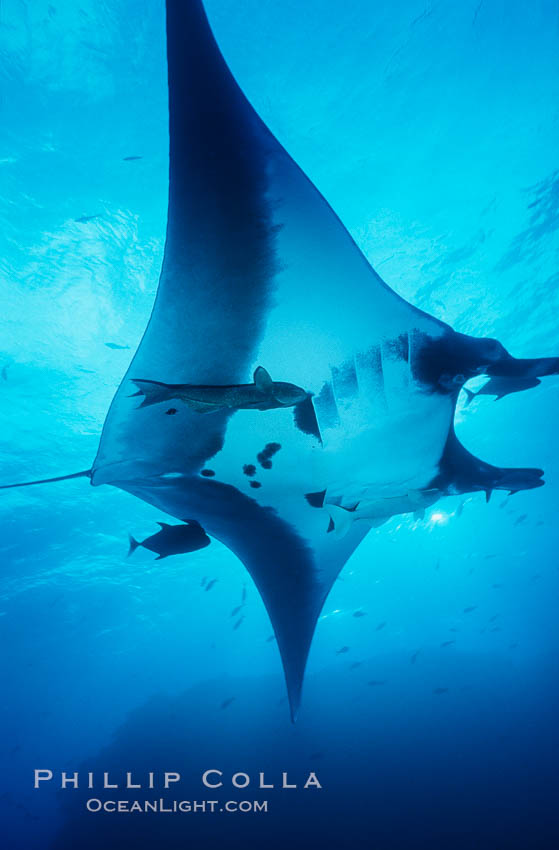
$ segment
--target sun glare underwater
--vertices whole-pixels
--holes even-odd
[[[557,550],[559,376],[550,375],[502,398],[482,392],[486,378],[474,377],[460,394],[454,420],[457,437],[472,454],[495,466],[544,469],[545,486],[509,494],[508,489],[448,496],[391,518],[371,529],[338,575],[317,621],[296,724],[292,723],[278,643],[256,586],[239,558],[217,540],[201,536],[193,551],[156,561],[156,549],[136,546],[176,519],[124,490],[79,479],[1,492],[0,591],[2,778],[0,809],[6,848],[297,847],[456,850],[527,850],[558,847],[558,567]],[[463,334],[498,339],[515,358],[559,356],[559,19],[556,3],[495,0],[452,2],[293,0],[206,0],[204,7],[225,61],[257,114],[330,204],[376,272],[401,298]],[[165,250],[169,185],[169,119],[164,1],[8,0],[0,8],[1,67],[0,192],[0,484],[59,476],[91,468],[113,397],[132,361],[151,314]],[[32,786],[35,768],[74,772],[181,772],[184,799],[269,800],[269,812],[123,815],[86,812],[85,801],[106,792]],[[321,347],[311,345],[313,311],[321,312],[320,279],[309,279],[291,329],[299,365],[312,369]],[[357,310],[350,280],[328,292],[328,309],[337,321],[327,341],[337,351],[336,326],[349,336]],[[260,499],[272,464],[280,470],[283,452],[270,440],[243,478],[246,492]],[[181,303],[189,344],[216,324],[195,298]],[[199,778],[209,767],[222,770],[227,783],[218,793],[203,788]],[[261,379],[301,385],[296,376],[263,361]],[[242,770],[252,783],[239,791],[227,779]],[[239,326],[258,324],[248,302]],[[171,424],[182,402],[174,399],[164,409]],[[311,770],[323,789],[302,789]],[[294,356],[287,345],[276,354],[280,366]],[[233,350],[223,355],[224,375],[237,354]],[[275,789],[258,789],[260,771]],[[297,789],[280,789],[284,771]],[[288,236],[270,226],[279,245]]]

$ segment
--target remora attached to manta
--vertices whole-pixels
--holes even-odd
[[[111,483],[177,518],[191,517],[240,557],[258,588],[271,618],[282,658],[293,717],[298,709],[306,660],[319,613],[339,571],[371,527],[364,521],[350,523],[344,535],[329,534],[329,505],[353,511],[363,502],[384,516],[379,501],[415,510],[421,493],[430,504],[433,495],[537,487],[543,483],[540,469],[499,469],[476,459],[459,443],[452,426],[460,387],[472,376],[538,377],[559,372],[559,359],[515,360],[498,341],[465,336],[407,303],[380,279],[322,196],[267,129],[236,84],[214,40],[200,0],[167,0],[167,36],[170,149],[169,209],[164,260],[152,316],[131,365],[110,407],[94,464],[86,473],[94,486]],[[163,405],[136,406],[134,378],[205,388],[247,385],[260,363],[275,376],[310,395],[305,416],[295,417],[280,406],[265,411],[220,406],[204,418],[186,405],[179,416],[166,416]],[[258,490],[244,472],[272,442],[275,457],[259,470]],[[211,461],[213,477],[201,475]]]
[[[243,409],[266,410],[283,407],[294,407],[305,402],[309,396],[303,389],[287,382],[274,382],[267,371],[262,367],[258,367],[254,373],[253,384],[229,385],[225,386],[213,385],[208,386],[187,384],[172,384],[142,379],[132,379],[132,383],[138,388],[138,392],[134,393],[132,397],[143,396],[140,408],[174,399],[179,399],[191,409],[201,413],[210,413],[225,409],[238,410]]]

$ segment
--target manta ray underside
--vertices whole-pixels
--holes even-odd
[[[460,387],[472,376],[537,377],[559,372],[559,359],[514,360],[496,340],[466,337],[402,300],[376,274],[322,196],[267,129],[236,84],[214,40],[200,0],[167,0],[170,161],[169,209],[165,252],[158,292],[149,325],[109,411],[90,476],[92,485],[111,484],[131,493],[177,518],[191,517],[238,556],[251,574],[270,615],[283,662],[293,717],[297,712],[307,656],[318,616],[339,571],[372,526],[397,513],[413,512],[447,494],[504,489],[514,491],[542,485],[540,469],[499,469],[476,459],[457,441],[452,424]],[[239,409],[224,406],[204,415],[178,400],[168,416],[168,402],[139,407],[136,381],[220,388],[250,385],[258,367],[309,395],[294,407]],[[336,509],[346,520],[343,534],[337,534],[332,517]]]

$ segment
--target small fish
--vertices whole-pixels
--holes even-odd
[[[441,648],[444,648],[456,643],[456,641],[454,640],[449,640],[445,641],[440,644]]]
[[[422,518],[425,508],[435,503],[441,495],[440,491],[436,489],[416,490],[402,491],[401,495],[371,499],[365,499],[346,507],[328,502],[323,502],[323,509],[329,518],[327,533],[332,532],[339,538],[344,537],[349,531],[354,523],[359,521],[366,522],[371,527],[375,528],[381,526],[393,515],[414,512],[415,518]]]
[[[156,523],[161,527],[160,531],[141,542],[137,541],[133,536],[129,535],[130,546],[128,554],[129,556],[140,546],[157,554],[157,561],[173,555],[184,554],[196,551],[209,545],[211,541],[199,523],[194,520],[185,520],[185,524],[177,525],[172,525],[162,522]]]
[[[127,157],[123,157],[123,161],[133,161],[140,160],[144,157],[140,156],[125,156]]]
[[[237,605],[231,612],[230,617],[233,617],[237,615],[242,609],[243,605]]]
[[[2,378],[3,380],[7,381],[8,379],[8,373],[9,365],[4,365],[1,372]]]
[[[350,648],[351,647],[345,646],[344,646],[338,650],[336,654],[344,654],[348,652]]]
[[[418,656],[420,652],[420,650],[417,650],[412,654],[410,658],[410,662],[411,664],[415,664]]]
[[[177,413],[177,409],[175,408],[170,408],[164,413],[169,416],[174,415]]]
[[[242,592],[242,604],[244,604],[246,600],[247,596],[246,585],[243,585]]]
[[[238,410],[242,409],[265,410],[295,406],[309,397],[307,392],[294,384],[274,381],[263,367],[258,367],[254,372],[252,384],[228,385],[169,384],[145,379],[130,379],[139,390],[130,397],[143,396],[140,408],[172,399],[179,399],[192,410],[202,414],[207,414],[222,410]],[[280,444],[268,444],[273,447]]]
[[[243,614],[234,625],[233,628],[233,630],[237,630],[241,625],[245,618]]]
[[[111,342],[107,342],[106,341],[105,346],[113,350],[126,350],[130,348],[128,345],[122,345],[115,343]]]
[[[361,666],[362,662],[361,661],[357,661],[357,662],[352,663],[349,668],[350,671],[354,670]]]
[[[205,588],[206,592],[210,591],[215,585],[218,581],[218,579],[211,579],[207,584]]]
[[[221,705],[221,709],[223,710],[230,706],[235,700],[237,698],[233,697],[231,697],[224,700]]]
[[[489,618],[489,623],[494,622],[498,619],[500,615],[498,614],[496,614]]]
[[[58,602],[62,600],[65,596],[62,594],[58,594],[53,601],[49,603],[48,608],[52,608],[59,603]]]
[[[270,643],[276,640],[275,635],[271,634],[266,640],[267,643]]]
[[[499,400],[510,394],[523,391],[537,386],[542,382],[537,378],[507,377],[492,377],[475,393],[466,388],[463,388],[467,398],[466,407],[479,395],[485,395],[496,396],[495,401]]]
[[[449,689],[445,687],[438,687],[434,689],[433,690],[433,694],[439,695],[443,694],[448,693]]]
[[[201,581],[201,587],[204,587],[207,581],[207,577],[203,577]]]
[[[387,680],[373,680],[375,679],[368,681],[367,685],[372,686],[381,686],[386,684]]]
[[[100,217],[98,213],[94,215],[85,215],[75,219],[75,222],[80,223],[86,223],[96,219]]]
[[[387,623],[388,622],[384,621],[380,623],[379,623],[376,628],[376,629],[374,630],[379,631],[386,627]]]
[[[477,606],[475,605],[473,606],[469,606],[463,609],[463,613],[470,613],[476,610]]]
[[[499,589],[503,587],[504,586],[500,583],[494,583],[493,585],[492,583],[492,588],[497,589]]]
[[[353,617],[358,618],[365,617],[367,614],[368,613],[362,610],[358,610],[353,613]]]
[[[523,513],[525,514],[521,514],[515,521],[513,526],[517,526],[523,523],[527,518],[527,514]]]

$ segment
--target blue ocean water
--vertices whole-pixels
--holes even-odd
[[[83,479],[2,494],[0,601],[2,772],[0,815],[8,848],[296,846],[491,850],[557,847],[557,754],[557,493],[559,470],[555,442],[559,379],[547,377],[539,388],[495,402],[483,397],[457,411],[457,434],[469,449],[494,464],[544,467],[547,485],[536,492],[446,498],[422,522],[398,517],[371,533],[346,566],[325,605],[312,648],[299,721],[290,723],[280,662],[264,607],[241,562],[216,542],[204,551],[158,563],[143,549],[127,560],[128,532],[143,539],[165,515],[113,487],[91,488]],[[559,186],[558,158],[559,20],[554,2],[309,2],[206,0],[207,13],[229,66],[265,122],[325,195],[376,269],[406,299],[468,334],[497,336],[517,357],[557,354]],[[1,483],[73,472],[90,466],[109,403],[132,357],[151,311],[161,263],[166,221],[168,150],[164,17],[163,2],[8,2],[0,6],[2,87],[0,143]],[[55,780],[33,790],[35,768],[74,772],[177,770],[184,775],[183,798],[211,799],[198,778],[208,767],[251,774],[249,789],[221,789],[220,799],[270,799],[268,814],[104,815],[85,812],[86,789],[59,791]],[[284,770],[299,785],[314,770],[324,788],[265,792],[256,787],[260,770],[277,786]],[[230,612],[244,601],[244,620],[237,629]]]

